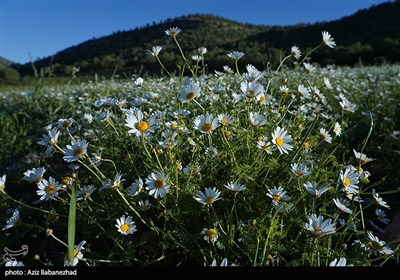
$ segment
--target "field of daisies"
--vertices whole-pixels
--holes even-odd
[[[320,45],[307,52],[296,46],[291,47],[279,66],[259,69],[249,64],[242,64],[247,54],[238,51],[226,52],[232,63],[220,69],[207,69],[207,48],[199,46],[197,53],[188,53],[179,46],[179,27],[165,31],[175,42],[183,62],[174,69],[166,69],[162,63],[162,46],[155,46],[147,52],[160,64],[160,77],[134,77],[120,81],[117,76],[84,82],[48,85],[42,76],[30,87],[11,89],[0,93],[1,159],[8,164],[0,172],[1,247],[5,252],[1,264],[7,266],[264,266],[399,266],[399,238],[384,235],[398,209],[399,199],[398,165],[400,158],[400,65],[355,67],[321,67],[312,61],[312,53],[320,48],[335,48],[334,38],[324,30]],[[32,145],[33,149],[16,160],[14,155]]]

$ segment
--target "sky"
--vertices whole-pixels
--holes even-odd
[[[189,14],[202,13],[211,14],[244,23],[271,25],[291,25],[301,23],[311,23],[335,20],[351,15],[361,9],[365,9],[377,4],[394,1],[390,0],[268,0],[168,0],[161,1],[145,0],[117,0],[113,1],[84,0],[0,0],[0,56],[15,62],[23,63],[53,55],[66,48],[94,38],[109,35],[117,31],[128,30],[167,19]]]

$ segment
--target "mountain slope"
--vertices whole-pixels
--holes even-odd
[[[332,34],[337,44],[335,49],[324,48],[313,54],[312,61],[324,64],[331,63],[351,65],[358,62],[360,57],[365,63],[374,63],[377,59],[391,61],[400,61],[400,0],[380,4],[335,21],[318,23],[310,25],[299,25],[282,27],[278,26],[260,26],[240,23],[210,15],[191,15],[167,20],[163,22],[128,31],[119,31],[107,36],[87,41],[75,46],[70,47],[54,55],[53,60],[49,57],[35,62],[37,67],[45,67],[52,63],[57,73],[65,73],[69,71],[72,65],[80,67],[82,72],[113,70],[117,64],[123,71],[134,71],[143,66],[146,71],[159,71],[159,67],[152,56],[144,52],[157,44],[163,47],[160,57],[166,67],[176,69],[176,63],[181,60],[178,49],[171,37],[165,35],[165,30],[171,27],[178,27],[183,30],[177,37],[187,57],[195,54],[198,47],[203,46],[209,50],[206,61],[210,69],[217,69],[230,62],[226,54],[233,50],[243,51],[246,55],[240,62],[245,63],[251,63],[257,66],[261,66],[267,63],[278,63],[282,55],[287,54],[292,45],[298,45],[303,52],[321,42],[321,31],[326,30]],[[31,66],[27,64],[19,67],[22,72],[29,72]]]

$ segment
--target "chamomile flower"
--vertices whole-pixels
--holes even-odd
[[[125,215],[121,215],[123,216],[116,220],[118,222],[115,225],[120,233],[124,235],[127,235],[135,233],[137,231],[135,223],[132,219],[132,217],[130,216],[125,217]]]
[[[357,105],[354,104],[349,101],[350,100],[345,99],[341,101],[339,101],[339,103],[340,105],[344,111],[353,112],[357,109]]]
[[[79,244],[74,246],[73,254],[74,258],[73,261],[72,266],[76,266],[78,264],[79,260],[83,258],[83,255],[82,250],[86,248],[82,247],[86,244],[86,241],[84,240],[79,243]],[[65,255],[64,262],[64,266],[71,266],[71,262],[69,260],[69,255],[68,250],[67,253]]]
[[[204,228],[201,233],[204,237],[204,241],[205,240],[209,243],[214,243],[218,238],[218,233],[216,229],[212,228],[209,229],[205,228]]]
[[[235,51],[228,53],[227,56],[232,59],[234,60],[238,60],[244,56],[245,54],[242,52],[238,51]]]
[[[207,53],[207,48],[205,47],[199,47],[198,50],[197,50],[200,55],[203,56]]]
[[[46,172],[46,169],[43,167],[39,167],[41,168],[34,168],[23,173],[24,175],[23,180],[24,180],[30,183],[38,183],[41,181],[42,181],[44,173]]]
[[[6,179],[6,175],[2,175],[4,176],[0,177],[0,192],[4,192]]]
[[[213,158],[217,156],[218,155],[218,151],[217,148],[213,147],[208,147],[207,149],[206,147],[205,153],[208,157]]]
[[[300,50],[297,46],[292,46],[291,49],[291,56],[295,58],[297,61],[301,56],[302,54]]]
[[[183,102],[187,102],[199,96],[200,96],[201,92],[200,91],[200,86],[198,82],[191,82],[184,86],[180,95],[180,100]]]
[[[283,188],[279,186],[278,189],[275,185],[272,189],[269,189],[266,195],[271,198],[273,199],[271,200],[278,202],[282,201],[286,201],[290,200],[290,198],[287,194],[287,193]]]
[[[65,156],[63,156],[63,159],[68,162],[78,161],[81,158],[85,155],[89,144],[88,144],[86,140],[84,140],[78,139],[77,141],[73,140],[71,141],[71,145],[67,145],[65,150],[64,151]]]
[[[142,111],[137,109],[136,114],[131,113],[128,111],[126,119],[126,124],[124,125],[130,128],[131,128],[128,132],[136,135],[136,137],[147,136],[153,132],[154,132],[154,130],[158,128],[158,121],[155,115],[153,115],[147,120],[144,119],[144,115]]]
[[[91,124],[93,121],[93,115],[89,113],[86,113],[82,116],[81,121],[83,123]]]
[[[358,152],[357,151],[353,149],[353,154],[354,152],[355,157],[360,164],[361,162],[361,165],[368,163],[375,160],[375,159],[367,157],[365,154]]]
[[[216,201],[221,199],[220,195],[221,193],[222,192],[218,191],[216,187],[212,188],[205,188],[205,190],[204,192],[200,191],[199,192],[197,197],[194,197],[196,201],[205,205],[211,205]]]
[[[307,192],[316,198],[318,198],[324,193],[330,189],[330,188],[325,186],[323,187],[317,188],[317,183],[314,181],[310,182],[307,182],[303,184],[303,185]]]
[[[271,134],[272,136],[272,143],[275,144],[281,154],[288,154],[291,149],[292,151],[293,146],[290,144],[288,144],[292,142],[292,137],[289,135],[287,135],[287,131],[283,128],[277,127],[273,133]]]
[[[391,219],[386,218],[386,214],[384,210],[379,209],[375,209],[375,214],[376,214],[379,221],[385,224],[389,224],[390,220]]]
[[[208,114],[206,115],[201,115],[196,117],[194,121],[194,128],[202,133],[207,134],[212,134],[212,133],[215,129],[219,127],[218,118],[213,118],[212,115]]]
[[[149,209],[151,206],[151,202],[150,204],[149,200],[145,199],[147,200],[140,200],[138,203],[139,207],[144,211],[150,210]]]
[[[356,185],[359,183],[358,176],[351,168],[346,168],[344,172],[341,169],[340,174],[340,179],[342,183],[343,187],[342,190],[346,192],[346,193],[357,194],[358,192],[359,187]]]
[[[199,62],[205,59],[203,58],[205,57],[195,54],[197,55],[192,55],[191,57],[195,62]]]
[[[49,180],[44,179],[38,183],[38,188],[40,189],[35,192],[40,196],[40,200],[44,200],[46,201],[52,199],[59,194],[58,193],[58,192],[60,188],[59,182],[54,179],[53,177],[49,177]]]
[[[294,163],[292,164],[291,165],[291,171],[297,176],[301,178],[305,177],[311,174],[312,172],[307,165],[303,164],[300,164]]]
[[[47,130],[47,134],[43,134],[42,136],[37,143],[38,144],[46,147],[45,154],[46,156],[50,156],[54,148],[53,146],[57,144],[60,131],[58,129],[54,128],[48,131]]]
[[[259,127],[265,125],[267,122],[267,118],[266,120],[265,116],[257,112],[250,112],[249,115],[249,119],[251,124],[255,127]]]
[[[91,198],[91,196],[96,189],[97,188],[93,185],[85,185],[80,189],[78,190],[77,195],[77,201],[81,200],[85,200],[85,201]]]
[[[169,113],[173,118],[178,119],[183,119],[187,117],[187,116],[191,114],[191,113],[189,110],[185,109],[178,109],[180,110],[176,110],[171,113]]]
[[[340,259],[336,259],[336,258],[332,261],[330,262],[329,266],[334,267],[341,267],[352,266],[354,265],[348,264],[347,265],[347,261],[346,258],[342,257],[338,258]]]
[[[240,86],[240,88],[243,94],[245,94],[245,96],[250,98],[254,97],[258,97],[258,96],[263,94],[264,92],[264,88],[261,84],[254,82],[243,81]]]
[[[348,201],[341,198],[337,199],[333,199],[334,202],[339,211],[345,213],[352,214],[352,210],[348,208],[349,204]]]
[[[221,125],[226,126],[227,126],[233,123],[234,122],[233,118],[229,115],[224,114],[220,114],[218,115],[217,116],[218,121]]]
[[[169,36],[176,37],[181,31],[181,29],[177,27],[173,27],[169,28],[169,29],[165,31],[165,34]]]
[[[324,77],[323,82],[324,80],[324,85],[325,85],[327,89],[332,90],[333,88],[331,84],[329,79],[326,77]]]
[[[332,234],[336,232],[336,228],[335,224],[333,224],[331,219],[326,219],[324,222],[324,217],[321,215],[317,217],[314,213],[307,219],[309,219],[307,223],[305,223],[303,227],[310,232],[313,236],[318,238],[327,235]]]
[[[304,62],[303,65],[305,69],[308,73],[312,73],[314,72],[316,68],[311,64],[306,62]]]
[[[311,95],[309,91],[304,85],[300,84],[298,85],[298,89],[297,91],[300,97],[300,99],[310,99],[311,97]]]
[[[379,205],[388,209],[390,209],[390,206],[380,197],[378,193],[376,193],[375,189],[372,190],[373,202],[374,204]]]
[[[322,40],[323,44],[324,44],[329,47],[332,48],[334,48],[336,45],[336,43],[335,43],[333,38],[331,36],[327,31],[322,31],[322,38],[323,36]]]
[[[239,192],[246,190],[246,187],[243,185],[238,183],[230,182],[226,184],[225,187],[230,190],[236,192],[236,193]]]
[[[6,225],[5,225],[2,230],[6,230],[13,227],[18,221],[19,221],[20,217],[19,209],[15,208],[11,217],[8,221],[7,219]]]
[[[71,128],[72,124],[75,122],[74,119],[70,118],[66,119],[59,119],[58,121],[57,128],[61,130],[63,130]]]
[[[334,126],[334,130],[333,130],[336,136],[341,136],[342,129],[340,124],[337,122],[335,122]]]
[[[136,196],[143,191],[144,186],[143,181],[140,177],[139,179],[136,179],[131,185],[128,191],[128,194],[132,196]]]
[[[377,236],[373,235],[373,233],[369,231],[367,235],[369,240],[367,244],[368,248],[376,255],[389,255],[393,254],[393,251],[388,247],[384,245],[386,245],[385,241],[381,241]]]
[[[320,136],[322,140],[328,143],[332,143],[332,138],[328,131],[323,128],[320,128]]]
[[[219,266],[222,267],[227,267],[228,265],[228,259],[226,258],[224,258]],[[212,267],[216,267],[218,266],[217,261],[218,260],[214,259],[211,264]],[[235,264],[233,263],[230,265],[228,266],[235,266]]]
[[[147,53],[151,54],[152,56],[157,57],[162,49],[162,46],[153,46],[151,50],[147,50]]]
[[[167,182],[166,182],[168,178],[165,174],[160,172],[155,172],[157,173],[151,173],[146,179],[146,189],[149,190],[149,194],[153,196],[157,199],[158,197],[162,198],[166,195],[165,194],[169,192],[169,186]]]
[[[273,147],[271,142],[264,140],[259,140],[261,141],[257,141],[257,148],[262,149],[264,151],[268,154],[272,154],[272,153],[274,149],[274,147]]]

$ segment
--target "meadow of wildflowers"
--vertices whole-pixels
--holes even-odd
[[[163,73],[161,77],[133,77],[131,81],[115,79],[51,86],[41,84],[32,89],[2,92],[0,97],[10,113],[1,115],[0,126],[5,144],[1,153],[9,155],[13,143],[15,151],[33,142],[37,148],[20,163],[15,163],[0,172],[2,247],[17,249],[29,245],[29,254],[4,261],[3,265],[90,266],[110,265],[131,266],[340,266],[379,266],[387,264],[399,265],[399,240],[385,240],[380,237],[397,207],[398,180],[395,171],[400,149],[399,112],[400,67],[395,65],[350,68],[330,66],[322,68],[312,62],[312,52],[319,48],[334,48],[336,44],[333,37],[326,31],[321,32],[321,43],[308,53],[302,53],[301,48],[294,45],[279,66],[257,69],[250,64],[241,69],[238,62],[247,55],[239,51],[226,52],[232,63],[211,73],[207,67],[207,49],[201,45],[196,53],[186,53],[179,45],[180,28],[174,27],[165,32],[175,43],[184,63],[175,69],[166,69],[160,60],[161,46],[154,46],[149,52],[159,63]],[[47,122],[36,131],[35,123]]]

